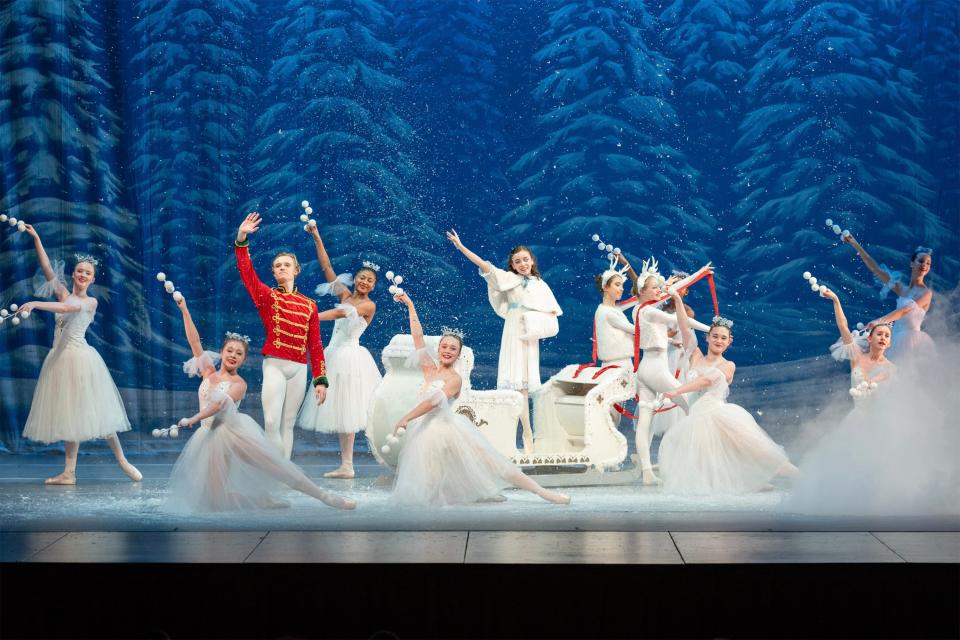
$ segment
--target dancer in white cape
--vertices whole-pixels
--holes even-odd
[[[790,462],[782,447],[774,442],[745,409],[726,401],[735,370],[735,363],[724,358],[724,353],[733,341],[732,322],[715,316],[707,337],[707,356],[692,344],[685,310],[680,296],[673,292],[680,335],[685,337],[686,348],[694,350],[685,383],[664,393],[664,397],[674,399],[683,394],[688,394],[689,411],[662,437],[658,458],[665,493],[700,495],[749,493],[769,488],[769,481],[777,475],[795,477],[799,471]]]
[[[338,434],[341,458],[340,467],[323,475],[327,478],[351,479],[355,477],[353,462],[353,451],[356,434],[366,428],[369,409],[376,389],[383,377],[369,351],[360,344],[360,338],[372,321],[376,312],[376,304],[369,297],[376,285],[379,266],[367,262],[354,274],[336,274],[316,226],[307,226],[307,231],[314,239],[317,257],[328,283],[317,286],[317,296],[334,295],[341,302],[332,310],[318,313],[319,320],[336,317],[332,335],[324,351],[329,386],[325,402],[321,405],[309,402],[304,402],[297,420],[301,428],[321,432]],[[351,284],[354,288],[353,293],[348,289]]]
[[[185,373],[203,378],[198,390],[201,411],[190,417],[182,419],[178,426],[191,427],[199,422],[201,426],[185,445],[171,473],[165,508],[174,512],[187,513],[279,507],[288,505],[273,496],[286,485],[335,508],[354,509],[357,503],[322,490],[307,477],[299,467],[285,458],[280,450],[268,440],[260,426],[251,418],[237,410],[247,390],[246,381],[237,373],[247,357],[250,339],[235,333],[227,333],[219,354],[204,350],[185,300],[181,297],[177,302],[183,316],[185,332],[194,357],[183,364]],[[221,361],[219,370],[215,365],[216,360]]]
[[[868,324],[868,329],[875,324],[894,322],[892,342],[886,357],[898,364],[907,358],[918,357],[928,359],[936,356],[935,346],[931,337],[922,330],[922,324],[933,300],[933,292],[924,281],[932,267],[932,249],[918,246],[911,256],[909,281],[905,281],[903,274],[883,265],[879,265],[851,234],[846,234],[842,239],[853,247],[868,268],[882,284],[881,297],[892,291],[897,297],[895,310]]]
[[[72,290],[68,291],[62,274],[63,264],[51,265],[38,233],[30,224],[24,229],[33,239],[43,279],[36,292],[41,297],[55,296],[58,302],[30,301],[21,306],[18,313],[28,314],[35,310],[54,312],[56,325],[53,344],[43,363],[34,393],[30,411],[23,433],[24,437],[44,443],[64,441],[65,463],[63,472],[44,481],[47,485],[75,485],[79,442],[105,438],[122,471],[135,483],[143,479],[140,471],[126,459],[117,435],[131,429],[120,394],[102,357],[86,340],[86,331],[95,318],[98,300],[88,294],[88,288],[95,282],[98,263],[92,256],[78,255],[72,275]]]
[[[547,501],[559,504],[569,504],[570,497],[542,487],[496,450],[467,418],[453,411],[450,405],[460,394],[462,379],[454,369],[463,345],[461,333],[445,329],[438,347],[437,359],[427,352],[421,324],[412,301],[406,292],[394,298],[408,307],[411,333],[416,350],[409,361],[410,366],[421,366],[424,376],[424,381],[417,398],[417,404],[395,425],[395,433],[407,429],[399,455],[393,495],[400,504],[412,506],[439,506],[471,503],[496,497],[500,489],[511,485],[534,493]]]
[[[522,245],[515,246],[510,252],[506,270],[497,268],[464,246],[455,230],[447,231],[447,237],[460,252],[479,268],[480,274],[487,282],[489,301],[497,315],[504,319],[498,366],[497,388],[519,391],[524,397],[525,407],[520,416],[523,434],[524,453],[533,453],[534,437],[530,424],[529,407],[529,394],[537,391],[541,386],[539,365],[539,340],[556,334],[558,327],[556,318],[563,313],[550,288],[541,277],[535,257],[529,247]]]
[[[663,287],[665,283],[657,268],[657,262],[652,258],[644,262],[638,281],[638,305],[634,310],[634,323],[639,325],[639,346],[643,353],[637,372],[638,397],[642,404],[638,404],[635,437],[636,451],[644,485],[658,484],[659,480],[653,470],[650,455],[651,437],[651,424],[654,413],[652,406],[657,400],[657,395],[675,389],[681,385],[670,366],[667,357],[669,343],[668,330],[678,325],[679,315],[668,314],[656,306],[664,297]],[[708,263],[689,278],[676,283],[677,290],[705,273],[712,273],[712,268]],[[681,410],[686,412],[687,408],[684,397],[677,395],[670,397]],[[684,322],[688,321],[684,313]]]

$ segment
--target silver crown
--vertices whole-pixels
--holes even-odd
[[[731,331],[734,323],[730,320],[718,315],[713,317],[711,322],[712,326],[717,326],[726,328]]]
[[[918,254],[923,253],[932,256],[933,251],[932,248],[920,246],[918,246],[914,252]]]
[[[249,336],[239,334],[235,332],[227,331],[225,334],[226,338],[230,340],[234,340],[243,342],[248,345],[250,344],[250,340]]]
[[[363,263],[362,261],[363,266],[376,272],[379,272],[381,268],[380,266],[372,262],[364,260]]]
[[[99,267],[99,262],[96,258],[91,255],[87,254],[81,254],[73,254],[77,262],[86,262],[91,264],[95,267]]]
[[[462,342],[465,337],[465,333],[461,329],[450,327],[445,325],[441,327],[441,336],[452,335],[458,337]]]

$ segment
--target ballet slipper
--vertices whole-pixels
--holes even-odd
[[[76,475],[74,471],[66,471],[65,469],[62,473],[44,480],[44,485],[76,485]]]
[[[268,497],[263,502],[260,506],[260,508],[267,509],[281,509],[290,507],[290,502],[285,500]]]
[[[565,505],[570,503],[572,499],[568,495],[553,491],[545,491],[542,497],[549,502],[556,504],[560,504]]]
[[[642,485],[647,486],[653,486],[661,484],[660,479],[656,475],[652,467],[644,467],[642,470]]]
[[[352,479],[356,476],[352,465],[348,464],[342,464],[339,468],[333,471],[323,474],[323,478],[338,479]]]
[[[352,510],[356,508],[357,502],[351,499],[343,498],[339,496],[329,494],[322,498],[321,499],[323,503],[331,507],[346,510]]]
[[[142,473],[134,466],[127,461],[125,460],[119,463],[120,467],[129,478],[134,482],[138,482],[142,481],[143,477]]]

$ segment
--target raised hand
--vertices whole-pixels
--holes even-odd
[[[823,297],[834,301],[838,301],[838,297],[830,288],[826,288],[820,292],[821,297]]]
[[[394,433],[396,433],[402,428],[406,428],[409,422],[407,419],[403,418],[397,422],[394,428]]]
[[[28,224],[25,224],[24,231],[29,235],[35,239],[39,241],[39,235],[32,225]]]
[[[456,231],[452,229],[446,232],[446,236],[456,248],[461,249],[464,247]]]
[[[846,234],[841,236],[841,240],[849,244],[855,248],[858,244],[856,240],[850,232]]]
[[[394,296],[394,301],[410,306],[412,304],[412,300],[409,297],[405,291],[404,293],[398,294]]]
[[[251,212],[246,217],[239,227],[237,237],[238,241],[242,241],[246,239],[247,235],[257,231],[262,220],[261,215],[257,212]]]
[[[309,235],[316,241],[322,240],[321,239],[317,225],[304,225],[305,232]]]

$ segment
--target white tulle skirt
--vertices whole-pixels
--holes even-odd
[[[931,359],[937,357],[935,344],[932,338],[924,331],[907,328],[900,330],[895,328],[892,337],[892,343],[886,354],[887,358],[899,365],[910,359]]]
[[[34,393],[30,412],[22,435],[32,440],[47,443],[63,441],[79,442],[108,437],[120,432],[129,431],[130,426],[120,394],[104,361],[98,352],[86,342],[64,340],[52,349],[44,360]]]
[[[401,504],[411,506],[439,506],[471,503],[494,496],[503,488],[513,484],[508,478],[520,469],[498,452],[468,419],[449,410],[438,409],[410,425],[399,456],[394,488],[394,499]]]
[[[164,505],[165,510],[182,513],[197,513],[215,511],[262,508],[277,505],[273,495],[287,486],[300,489],[310,481],[298,466],[282,457],[273,445],[266,439],[260,426],[246,414],[233,411],[210,426],[201,426],[189,439],[174,466],[169,483],[169,493]]]
[[[697,495],[750,493],[763,488],[789,460],[782,447],[776,444],[742,407],[705,395],[695,403],[689,415],[681,419],[666,432],[661,442],[659,452],[659,468],[663,477],[664,492]]]
[[[327,375],[329,384],[326,400],[319,406],[309,400],[303,403],[297,422],[300,427],[307,430],[329,433],[356,433],[365,429],[369,410],[375,390],[382,380],[381,374],[370,352],[358,344],[345,343],[330,349],[325,353]]]

